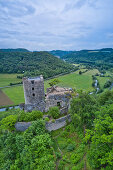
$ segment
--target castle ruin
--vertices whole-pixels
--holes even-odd
[[[33,110],[40,110],[42,112],[46,112],[48,111],[50,107],[58,106],[61,112],[62,113],[66,113],[68,110],[70,106],[70,102],[72,89],[64,88],[55,86],[48,88],[47,87],[47,92],[45,95],[44,90],[44,83],[43,76],[39,76],[41,77],[29,78],[23,78],[23,86],[24,90],[25,104],[22,106],[21,104],[20,108],[23,109],[27,112],[29,112]]]

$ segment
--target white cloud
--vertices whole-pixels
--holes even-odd
[[[14,48],[22,46],[31,50],[41,50],[64,49],[71,49],[94,48],[99,46],[99,44],[106,41],[110,44],[109,35],[106,39],[106,34],[112,30],[113,26],[112,22],[113,8],[113,0],[74,0],[76,1],[70,0],[53,0],[55,1],[49,0],[31,0],[33,1],[27,0],[0,0],[0,40],[1,38],[0,44],[1,48],[7,48],[11,47]]]

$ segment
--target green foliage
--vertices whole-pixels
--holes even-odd
[[[113,167],[113,157],[111,156],[113,153],[113,118],[113,105],[111,105],[107,107],[102,107],[101,110],[96,113],[96,117],[97,117],[94,121],[94,129],[93,129],[89,131],[88,129],[85,137],[85,139],[88,142],[90,142],[90,149],[88,154],[88,158],[91,166],[95,169],[102,167]]]
[[[60,82],[59,79],[53,79],[53,81],[52,79],[50,83],[49,81],[49,85],[52,86],[53,86],[59,83]]]
[[[1,169],[5,170],[8,169],[14,170],[15,169],[39,169],[37,170],[43,169],[54,170],[55,168],[55,162],[53,152],[52,141],[49,134],[47,133],[46,133],[44,121],[42,120],[38,120],[34,122],[33,122],[31,126],[22,134],[23,133],[17,133],[13,132],[13,133],[10,132],[6,133],[6,132],[0,136],[0,157],[2,154],[1,162],[0,160],[1,166],[0,164]]]
[[[98,108],[97,102],[96,102],[95,98],[88,94],[89,93],[84,93],[80,92],[78,98],[73,98],[73,99],[71,103],[71,107],[70,112],[72,116],[72,120],[76,128],[77,127],[79,126],[80,127],[86,126],[84,127],[91,127],[93,123],[93,121],[95,117],[94,118],[94,113]]]
[[[101,94],[98,98],[98,101],[100,105],[102,105],[106,104],[110,101],[112,101],[113,104],[113,91],[105,91],[105,92]]]
[[[79,72],[80,76],[82,73],[80,70]]]
[[[67,147],[67,151],[69,152],[74,150],[75,148],[75,144],[69,144]]]
[[[72,167],[71,170],[82,170],[84,167],[84,162],[82,161],[77,165]]]
[[[101,49],[99,50],[89,50],[73,51],[73,52],[61,57],[61,58],[66,60],[67,61],[71,63],[79,63],[79,64],[81,63],[85,65],[86,65],[87,68],[92,68],[96,66],[101,72],[105,72],[104,71],[109,69],[113,67],[112,59],[113,57],[113,49]]]
[[[85,145],[83,144],[81,144],[77,149],[77,150],[72,153],[71,156],[71,160],[73,164],[76,164],[80,161],[84,154]]]
[[[52,119],[52,123],[55,123],[55,119]]]
[[[39,111],[35,110],[31,112],[28,112],[20,111],[18,115],[18,119],[20,122],[23,121],[27,122],[32,121],[36,121],[34,120],[41,119],[43,117],[43,113]]]
[[[59,152],[55,152],[56,158],[56,159],[60,159],[61,157],[61,153]]]
[[[60,113],[59,108],[57,107],[51,107],[49,110],[49,115],[53,117],[55,119],[57,119],[59,117]]]
[[[0,72],[3,73],[23,73],[24,71],[24,76],[35,76],[43,74],[44,78],[52,77],[59,74],[66,72],[70,72],[71,70],[75,70],[77,69],[73,66],[63,61],[47,52],[24,52],[18,51],[20,52],[0,52]],[[7,68],[6,66],[7,64]]]
[[[11,131],[15,129],[14,126],[17,121],[17,115],[9,115],[11,116],[6,116],[8,117],[4,118],[0,121],[0,126],[1,124],[0,128],[7,130],[11,130]]]
[[[107,88],[111,86],[112,82],[109,80],[108,79],[104,85],[104,88]]]
[[[45,121],[49,121],[49,118],[47,117],[46,116]]]

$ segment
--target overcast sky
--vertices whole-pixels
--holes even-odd
[[[0,0],[0,48],[20,48],[18,47],[26,48],[30,50],[52,50],[54,49],[69,50],[92,49],[109,47],[113,47],[113,0]]]

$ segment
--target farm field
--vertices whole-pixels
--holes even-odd
[[[2,87],[10,85],[10,83],[17,83],[22,81],[23,80],[16,78],[18,77],[16,76],[20,74],[0,74],[0,87]]]
[[[17,105],[21,103],[24,103],[24,99],[23,86],[14,86],[16,87],[5,88],[1,90],[11,99],[15,106],[16,105]]]
[[[94,90],[92,86],[92,75],[96,74],[97,72],[98,74],[98,70],[96,69],[92,69],[94,70],[90,70],[85,73],[84,73],[81,75],[79,75],[79,72],[80,70],[79,70],[74,73],[69,74],[62,76],[58,77],[58,78],[60,81],[61,82],[57,85],[60,86],[65,87],[69,87],[74,88],[78,90],[82,90],[81,89],[85,91],[92,91]],[[49,87],[49,82],[52,80],[47,80],[49,81],[45,81],[45,87]],[[87,69],[80,69],[82,70],[81,71],[85,71]]]
[[[14,104],[6,94],[4,94],[0,89],[0,106],[11,105],[13,105]]]
[[[94,70],[90,70],[86,72],[81,75],[79,75],[79,72],[80,70],[73,73],[67,74],[68,75],[59,76],[58,78],[60,81],[60,83],[58,83],[58,86],[64,87],[75,88],[77,90],[92,91],[95,89],[92,86],[92,75],[97,74],[95,73],[99,73],[100,72],[96,69],[92,69]],[[2,90],[5,94],[6,95],[8,96],[15,105],[17,105],[21,103],[24,103],[24,97],[23,88],[20,84],[20,86],[18,86],[7,88],[2,89]],[[109,77],[100,77],[98,76],[97,78],[99,81],[101,87],[103,87],[103,86],[108,78]],[[44,83],[45,91],[46,93],[46,88],[50,87],[49,84],[49,83],[52,79],[48,80],[47,79]],[[81,69],[81,71],[85,71],[87,69]]]

